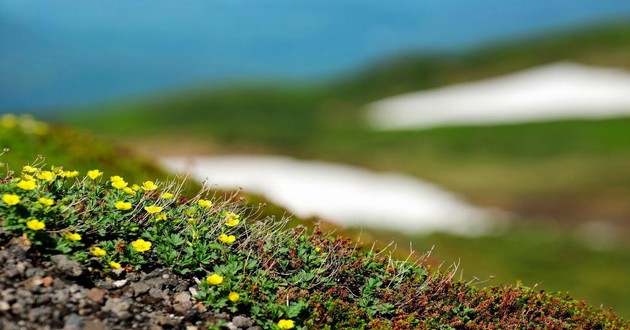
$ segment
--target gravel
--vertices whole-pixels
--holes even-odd
[[[194,301],[191,292],[196,292],[198,286],[193,282],[180,278],[167,269],[157,269],[149,273],[135,272],[122,274],[117,278],[96,279],[76,261],[68,259],[65,255],[56,255],[47,260],[36,253],[24,239],[12,237],[0,229],[0,329],[12,330],[23,329],[103,330],[108,329],[176,329],[197,330],[206,329],[209,323],[216,324],[227,324],[227,329],[260,330],[249,317],[240,315],[216,314]]]

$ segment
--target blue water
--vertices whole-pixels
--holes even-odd
[[[106,1],[84,0],[0,0],[0,109],[22,110],[89,103],[199,83],[220,83],[258,78],[306,80],[323,78],[367,65],[375,60],[404,51],[458,50],[502,39],[558,28],[630,15],[630,0],[532,0],[524,1],[488,0],[276,0],[110,0]]]

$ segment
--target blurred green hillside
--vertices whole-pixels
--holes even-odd
[[[122,142],[150,156],[178,153],[248,153],[281,154],[355,164],[376,170],[406,172],[439,184],[480,205],[500,208],[533,218],[575,221],[602,220],[626,225],[630,212],[630,142],[626,132],[630,131],[630,119],[616,119],[592,121],[567,120],[553,122],[483,127],[448,127],[420,131],[376,132],[365,126],[362,111],[366,103],[396,94],[491,77],[538,65],[567,60],[594,65],[630,68],[630,25],[619,23],[573,31],[559,31],[551,34],[489,46],[460,54],[409,55],[392,58],[354,75],[319,84],[235,86],[180,92],[75,110],[53,119],[87,128]]]

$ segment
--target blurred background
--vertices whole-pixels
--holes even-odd
[[[456,264],[462,279],[482,286],[517,283],[553,292],[567,292],[596,306],[611,307],[630,318],[630,98],[630,4],[627,0],[481,1],[378,1],[374,0],[266,1],[225,0],[72,2],[68,1],[5,0],[0,3],[0,112],[32,115],[53,124],[89,132],[127,148],[170,171],[189,171],[192,177],[224,189],[242,187],[288,209],[299,217],[318,217],[345,227],[345,232],[367,241],[395,242],[401,250],[431,251],[435,269]],[[90,142],[70,134],[57,138],[61,147],[53,152],[34,148],[38,140],[11,140],[11,136],[0,134],[2,144],[52,158]],[[95,164],[86,154],[65,158],[66,163]],[[28,117],[21,117],[22,126],[37,132],[42,128]],[[15,125],[16,117],[4,115],[0,123],[5,128]]]

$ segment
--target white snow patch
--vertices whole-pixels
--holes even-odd
[[[260,156],[206,156],[202,157],[174,157],[160,159],[161,164],[171,171],[188,172],[195,180],[206,181],[220,188],[235,189],[241,187],[246,191],[264,195],[271,201],[283,206],[300,217],[318,216],[341,225],[384,228],[409,232],[426,232],[441,231],[469,235],[485,233],[491,226],[489,213],[466,203],[462,200],[436,186],[405,175],[393,173],[377,173],[356,167],[316,161],[302,161],[286,157]]]
[[[368,105],[367,110],[368,122],[376,129],[389,130],[432,127],[450,125],[476,125],[541,121],[574,118],[602,118],[630,115],[630,73],[620,69],[595,67],[572,63],[562,62],[534,68],[495,78],[469,83],[457,84],[436,89],[406,94],[384,99]]]

